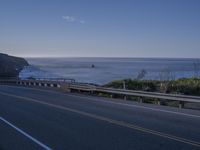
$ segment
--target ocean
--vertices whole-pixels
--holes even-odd
[[[59,77],[64,78],[75,79],[75,81],[80,82],[90,83],[102,85],[114,80],[127,79],[136,79],[138,78],[143,79],[158,80],[175,79],[185,77],[192,77],[196,75],[197,70],[195,68],[195,64],[200,61],[196,59],[170,59],[164,58],[166,59],[156,58],[26,58],[30,65],[29,67],[25,67],[20,73],[19,78],[25,79],[29,77],[40,78],[57,78]]]

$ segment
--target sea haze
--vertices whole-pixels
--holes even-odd
[[[101,85],[109,82],[114,80],[125,79],[129,78],[133,79],[137,78],[138,74],[142,70],[146,70],[146,74],[144,79],[148,79],[157,80],[168,78],[172,79],[186,77],[191,77],[195,75],[194,63],[198,61],[195,59],[170,59],[164,58],[166,59],[150,58],[26,58],[30,65],[30,66],[23,69],[20,74],[20,78],[24,79],[29,77],[40,78],[51,78],[58,77],[69,78],[74,79],[79,82],[84,82],[97,84]],[[91,66],[94,65],[94,67]]]

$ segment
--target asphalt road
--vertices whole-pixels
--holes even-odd
[[[117,100],[81,95],[77,94],[63,93],[54,91],[30,88],[0,85],[0,150],[25,150],[44,149],[48,150],[52,149],[59,150],[173,150],[196,150],[200,149],[200,111],[181,109],[169,107],[146,104],[141,104],[133,102],[121,100]]]

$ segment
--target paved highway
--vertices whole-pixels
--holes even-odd
[[[117,100],[81,95],[77,94],[63,93],[54,91],[39,89],[0,85],[0,150],[13,150],[17,149],[24,150],[41,150],[49,150],[53,149],[58,150],[139,150],[167,150],[171,149],[190,150],[196,150],[200,149],[200,111],[182,109],[146,104],[141,104],[129,101]]]

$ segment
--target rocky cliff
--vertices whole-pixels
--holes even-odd
[[[4,54],[0,53],[0,78],[14,78],[18,77],[19,73],[24,67],[24,66],[28,66],[29,65],[27,61],[23,58],[16,57],[7,55],[8,54]]]

